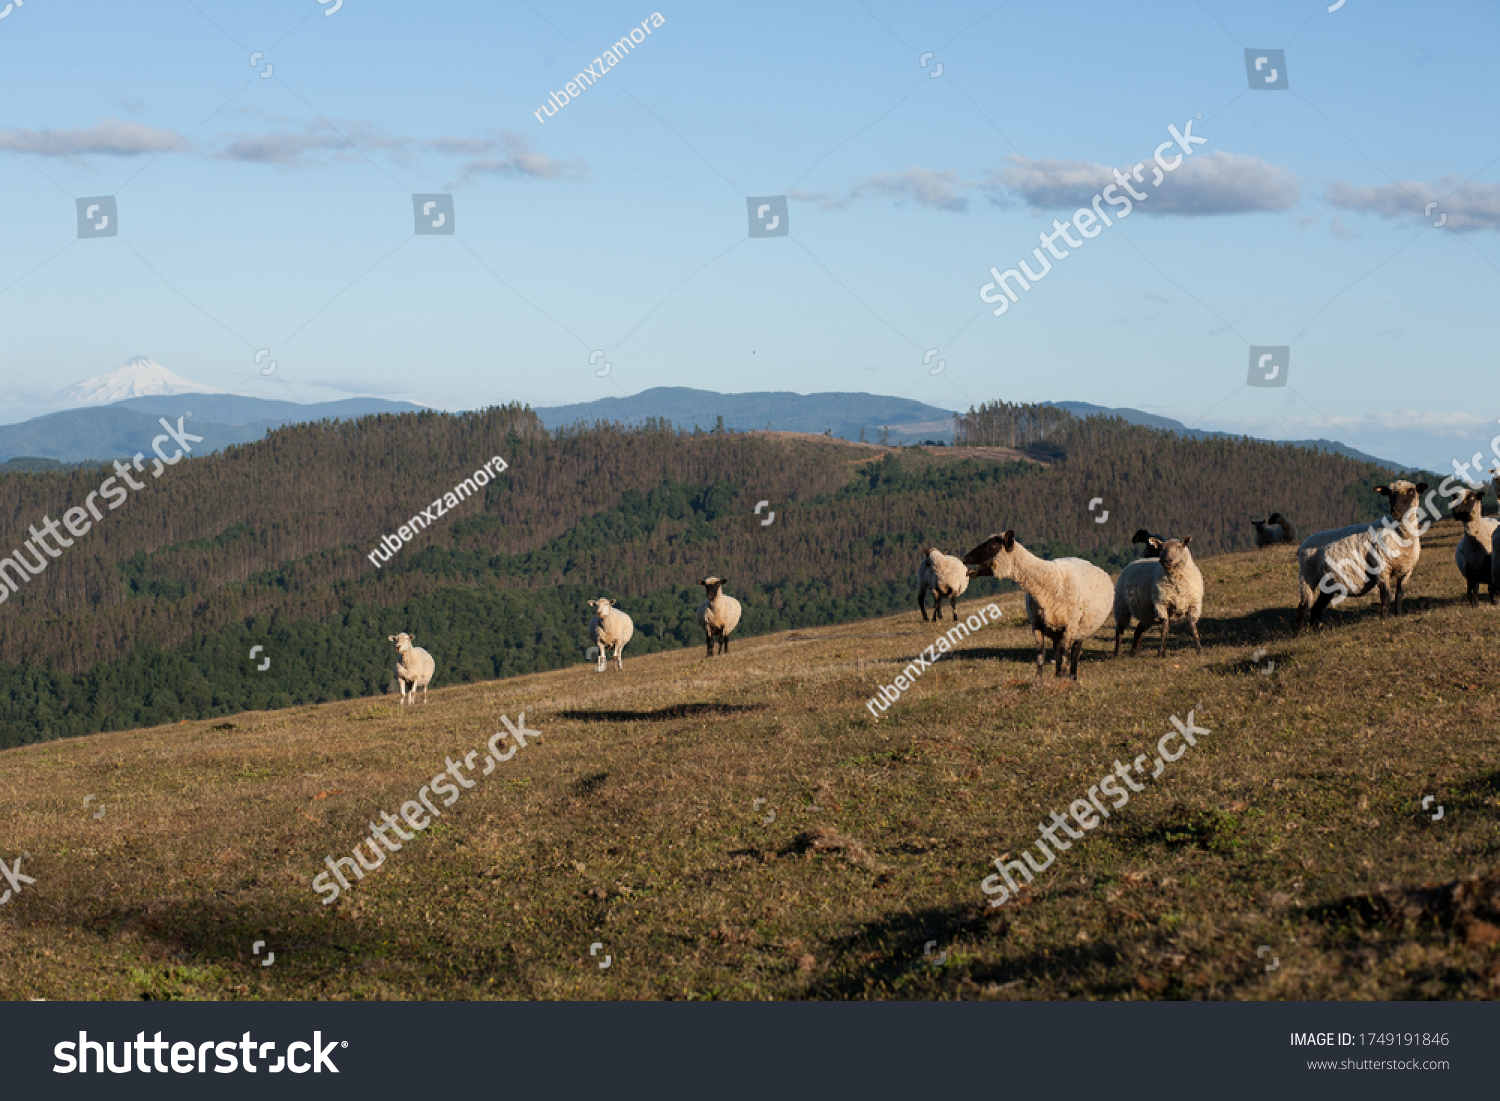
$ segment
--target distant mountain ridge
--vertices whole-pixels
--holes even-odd
[[[0,463],[20,457],[75,463],[111,460],[150,450],[150,441],[162,432],[158,419],[165,415],[173,420],[193,414],[186,424],[190,432],[205,438],[192,449],[195,455],[210,454],[232,445],[257,441],[273,428],[328,419],[343,420],[380,413],[420,412],[424,406],[372,398],[356,398],[306,405],[230,395],[198,392],[141,396],[100,407],[65,410],[16,424],[0,426]]]
[[[909,399],[855,392],[828,392],[803,395],[787,391],[728,394],[683,387],[654,387],[632,396],[534,409],[548,430],[581,422],[613,421],[636,426],[651,417],[668,419],[677,428],[711,430],[722,416],[725,430],[746,431],[765,429],[821,434],[828,430],[837,437],[856,441],[863,430],[871,440],[882,427],[890,427],[892,439],[951,439],[953,411]]]
[[[910,443],[928,439],[952,444],[955,412],[908,399],[857,392],[826,392],[803,395],[787,391],[728,394],[682,387],[655,387],[631,396],[534,409],[547,429],[602,420],[637,426],[649,418],[662,418],[683,429],[712,429],[721,416],[726,430],[749,431],[766,428],[819,434],[830,430],[833,436],[856,441],[862,431],[872,443],[881,428],[889,428],[892,443]],[[1082,418],[1094,415],[1117,416],[1129,423],[1164,430],[1193,439],[1236,438],[1235,434],[1189,428],[1179,421],[1130,408],[1113,408],[1077,401],[1043,403]],[[1333,440],[1266,441],[1326,451],[1400,472],[1412,469],[1409,465],[1375,457]]]
[[[1165,430],[1194,439],[1233,438],[1256,439],[1260,438],[1239,434],[1190,428],[1176,420],[1130,408],[1108,408],[1084,402],[1069,401],[1042,403],[1049,406],[1063,409],[1080,418],[1096,415],[1108,415],[1120,417],[1129,423]],[[1309,440],[1265,441],[1284,445],[1320,450],[1379,465],[1397,473],[1412,470],[1412,466],[1373,456],[1336,441],[1324,439]]]

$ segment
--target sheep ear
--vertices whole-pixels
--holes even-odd
[[[396,636],[392,635],[393,636],[388,636],[388,641],[392,641],[393,643],[396,639]]]
[[[1193,539],[1193,535],[1188,535],[1181,540],[1183,546],[1186,547],[1191,543]]]
[[[1161,537],[1155,536],[1150,536],[1147,541],[1151,546],[1159,550],[1164,546],[1165,542]]]
[[[1416,487],[1418,493],[1421,494],[1426,492],[1429,488],[1428,483],[1423,482],[1419,482]]]
[[[1003,547],[1006,551],[1010,551],[1015,546],[1015,538],[1013,529],[1008,529],[1001,538]]]
[[[1146,543],[1150,541],[1150,533],[1144,529],[1139,529],[1134,534],[1131,541],[1133,545],[1136,544]]]
[[[1381,495],[1390,496],[1390,490],[1388,486],[1381,485],[1381,486],[1374,487],[1374,492]]]

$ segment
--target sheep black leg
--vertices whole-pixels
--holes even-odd
[[[1197,619],[1193,619],[1189,621],[1189,627],[1197,652],[1202,654],[1203,648],[1199,635]]]
[[[1125,628],[1124,624],[1116,623],[1116,630],[1114,652],[1114,657],[1120,657],[1122,639]]]
[[[924,622],[928,622],[928,616],[926,604],[926,599],[927,589],[925,583],[919,587],[918,605]],[[941,597],[938,598],[938,610],[940,613]]]
[[[1082,647],[1082,641],[1078,640],[1073,643],[1071,654],[1071,673],[1072,679],[1076,682],[1078,679],[1078,671]]]
[[[1314,629],[1320,629],[1322,624],[1322,616],[1324,611],[1332,601],[1334,594],[1320,590],[1319,595],[1312,607],[1309,619],[1309,625]]]
[[[1162,628],[1162,633],[1158,655],[1160,659],[1165,656],[1168,635],[1170,627],[1170,616],[1163,617]]]
[[[707,644],[707,657],[712,659],[715,655],[714,644],[714,638],[713,633],[711,631],[706,632]]]
[[[1137,655],[1142,637],[1150,624],[1143,620],[1135,628],[1130,656],[1133,657]]]

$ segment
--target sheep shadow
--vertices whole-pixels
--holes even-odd
[[[685,703],[651,710],[565,710],[557,713],[561,719],[584,722],[665,722],[704,715],[723,716],[765,710],[767,705],[759,704],[696,703]]]
[[[888,991],[903,979],[925,978],[946,988],[962,978],[977,984],[1016,985],[1036,976],[1056,976],[1059,971],[1087,972],[1096,977],[1095,989],[1117,996],[1130,988],[1124,982],[1097,984],[1097,975],[1119,965],[1122,957],[1115,945],[1098,942],[1034,952],[1019,958],[995,963],[947,961],[948,948],[956,941],[1004,937],[1010,928],[1008,919],[966,905],[889,914],[876,921],[866,923],[850,934],[826,942],[834,961],[833,973],[810,987],[804,995],[810,999],[843,999],[868,997],[872,987]],[[906,996],[930,996],[914,993]]]

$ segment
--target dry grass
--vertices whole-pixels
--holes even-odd
[[[1208,592],[1202,656],[1177,637],[1166,658],[1107,659],[1113,635],[1103,631],[1086,647],[1081,684],[1035,680],[1015,594],[1000,599],[1006,617],[934,667],[877,723],[863,704],[939,631],[912,612],[889,619],[737,641],[727,657],[706,661],[697,648],[627,660],[624,673],[595,674],[583,660],[573,669],[433,692],[426,707],[365,700],[84,738],[0,753],[0,851],[38,881],[0,910],[0,996],[11,998],[1489,998],[1500,980],[1494,878],[1444,890],[1417,891],[1497,866],[1500,609],[1463,607],[1451,522],[1428,538],[1405,619],[1381,622],[1367,599],[1331,612],[1322,638],[1289,638],[1296,571],[1291,547],[1201,561]],[[1080,796],[1112,764],[1146,751],[1189,708],[1212,733],[1002,910],[988,908],[978,886],[995,856],[1030,844],[1038,822]],[[543,734],[329,908],[308,886],[326,855],[347,855],[379,810],[391,810],[521,711]],[[1262,645],[1276,669],[1261,676],[1249,658]],[[277,953],[269,968],[250,953],[257,939]],[[1437,823],[1419,805],[1428,793],[1445,809]]]

